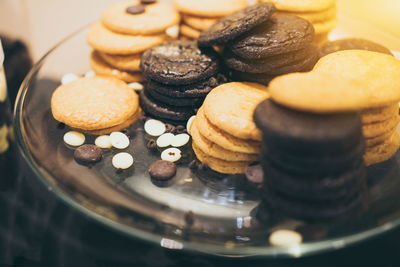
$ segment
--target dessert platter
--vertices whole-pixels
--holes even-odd
[[[136,238],[144,239],[170,249],[187,250],[222,256],[297,257],[342,248],[390,230],[400,225],[400,165],[399,138],[400,64],[396,51],[400,51],[400,41],[366,23],[336,13],[335,1],[306,1],[290,5],[281,0],[266,1],[248,6],[247,1],[235,0],[204,1],[211,3],[199,5],[197,0],[175,0],[172,5],[152,0],[133,0],[113,4],[102,13],[99,20],[69,36],[48,52],[33,68],[21,87],[15,109],[15,137],[27,161],[46,187],[69,205],[96,221]],[[381,43],[366,38],[365,28],[383,38]]]

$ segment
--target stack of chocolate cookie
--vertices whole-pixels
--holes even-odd
[[[219,19],[227,15],[229,15],[247,6],[247,0],[201,0],[203,1],[195,0],[174,0],[173,2],[177,10],[181,13],[182,17],[182,23],[180,27],[181,39],[186,39],[190,40],[197,39],[200,34],[200,32],[206,29],[216,22]]]
[[[267,87],[258,84],[250,83],[241,83],[235,82],[222,85],[214,89],[206,98],[203,105],[199,110],[189,130],[192,137],[192,147],[198,159],[215,171],[222,173],[229,174],[244,173],[247,167],[253,162],[258,161],[261,144],[261,132],[256,128],[252,116],[256,105],[268,97]]]
[[[261,2],[269,2],[274,3],[278,11],[278,14],[290,15],[294,15],[305,19],[314,25],[315,32],[315,36],[314,43],[319,45],[325,43],[328,39],[328,35],[331,30],[335,27],[337,22],[336,11],[336,0],[322,0],[300,1],[272,0],[258,0]]]
[[[199,49],[196,42],[190,41],[171,41],[152,48],[145,52],[141,60],[140,67],[147,81],[145,88],[140,94],[140,102],[143,109],[146,113],[152,117],[171,121],[175,123],[181,123],[187,120],[194,114],[196,110],[202,103],[207,94],[215,87],[226,82],[225,76],[220,73],[220,65],[217,53],[210,49]]]
[[[179,14],[169,5],[152,0],[136,0],[127,2],[117,2],[106,9],[100,21],[96,22],[90,26],[87,35],[88,42],[94,50],[91,55],[90,60],[91,67],[97,74],[113,76],[127,82],[138,82],[143,80],[143,77],[139,70],[140,59],[144,51],[169,39],[173,38],[177,38],[179,31],[178,26],[180,18]],[[157,16],[157,20],[153,19]]]
[[[337,114],[316,114],[297,111],[276,104],[271,100],[265,100],[257,107],[254,114],[254,120],[263,133],[263,138],[261,162],[265,173],[262,198],[265,204],[282,214],[295,218],[309,220],[334,219],[357,212],[363,205],[365,197],[365,168],[363,160],[364,144],[361,127],[361,118],[357,112]]]
[[[223,57],[225,64],[229,69],[230,78],[235,81],[246,81],[257,82],[266,85],[275,77],[286,73],[308,71],[312,69],[319,57],[319,50],[317,46],[312,43],[314,36],[314,30],[312,24],[305,20],[296,16],[282,15],[272,15],[276,9],[273,4],[267,3],[252,6],[224,18],[216,23],[200,35],[198,42],[200,46],[209,46],[225,44],[223,53]]]

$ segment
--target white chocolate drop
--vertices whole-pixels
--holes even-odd
[[[134,161],[133,157],[129,153],[123,152],[116,154],[112,159],[112,165],[117,169],[127,169],[133,165]]]
[[[137,82],[131,82],[133,83],[129,83],[128,86],[134,90],[137,91],[142,91],[144,87],[141,83]]]
[[[124,149],[128,147],[130,143],[128,136],[121,132],[114,132],[110,134],[110,141],[113,147],[117,148],[118,149]]]
[[[79,78],[76,74],[72,73],[68,73],[64,75],[61,80],[61,84],[67,84],[78,79]]]
[[[191,134],[190,131],[191,126],[196,116],[195,115],[191,117],[190,117],[188,121],[187,120],[186,129],[189,134]]]
[[[172,26],[166,29],[166,31],[165,31],[168,36],[172,38],[177,38],[179,36],[179,32],[180,30],[179,25],[176,25]]]
[[[95,76],[95,72],[93,70],[89,70],[91,71],[86,72],[84,76],[86,78],[94,77]]]
[[[176,148],[169,148],[165,150],[161,153],[161,159],[164,160],[172,162],[175,162],[181,159],[182,155],[180,150]]]
[[[163,148],[167,147],[171,145],[174,139],[175,135],[171,133],[165,133],[158,137],[156,143],[158,147]]]
[[[65,143],[71,146],[79,146],[85,143],[85,135],[79,132],[74,131],[70,131],[66,133],[65,132],[63,139]]]
[[[0,64],[0,102],[4,102],[6,100],[7,96],[7,87],[6,80],[4,72],[4,70]],[[0,47],[1,49],[1,45]]]
[[[144,128],[145,132],[151,136],[159,136],[165,133],[166,129],[166,125],[162,122],[158,120],[151,119],[147,121],[146,121],[144,125]]]
[[[184,133],[176,135],[175,135],[172,141],[171,145],[174,147],[181,147],[185,145],[189,142],[190,138],[190,136],[188,134]]]
[[[103,136],[98,136],[95,140],[95,144],[96,146],[104,149],[109,148],[113,147],[112,146],[109,135],[101,135]]]

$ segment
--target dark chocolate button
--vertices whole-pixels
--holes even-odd
[[[145,12],[145,7],[142,5],[132,5],[134,6],[129,6],[126,10],[127,13],[130,14],[134,15],[141,14]]]
[[[84,165],[88,164],[95,163],[101,160],[103,154],[101,149],[98,147],[94,145],[89,144],[85,144],[77,148],[74,153],[74,157],[77,162]]]
[[[175,131],[175,126],[171,125],[173,124],[168,124],[167,122],[166,127],[166,133],[174,133]]]
[[[264,178],[264,173],[261,165],[259,164],[255,164],[257,165],[252,165],[247,168],[245,172],[245,175],[247,179],[251,182],[256,183],[262,183]]]
[[[153,150],[155,150],[157,147],[156,141],[152,139],[150,139],[147,143],[146,145],[148,149]]]
[[[186,126],[181,125],[178,125],[177,127],[176,125],[175,132],[177,134],[187,133],[187,131],[185,127]]]
[[[141,0],[141,4],[145,4],[143,5],[149,4],[153,4],[157,2],[157,0]]]
[[[158,160],[151,164],[151,165],[148,170],[150,175],[153,179],[162,180],[167,180],[175,176],[176,172],[176,165],[172,162],[167,161],[163,160]]]

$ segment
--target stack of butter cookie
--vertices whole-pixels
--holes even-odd
[[[200,32],[206,29],[216,22],[219,19],[227,15],[229,15],[247,6],[247,0],[204,0],[200,1],[196,0],[174,0],[173,2],[177,10],[181,13],[182,17],[182,22],[180,32],[183,39],[197,39],[200,34]]]
[[[135,82],[142,81],[143,77],[139,69],[140,59],[144,51],[163,42],[168,39],[177,37],[179,31],[178,27],[180,16],[170,5],[153,0],[152,1],[144,0],[134,0],[130,1],[118,2],[112,5],[105,10],[100,21],[96,22],[90,26],[87,35],[88,42],[94,50],[90,57],[90,63],[93,70],[100,75],[108,75],[113,76],[127,82]]]
[[[143,109],[150,116],[178,123],[184,122],[194,115],[195,111],[202,103],[207,94],[215,87],[222,83],[226,82],[225,76],[220,73],[220,65],[217,53],[211,49],[199,49],[196,42],[191,41],[175,40],[152,48],[145,52],[141,60],[140,67],[147,81],[145,88],[140,94],[140,102]]]
[[[275,4],[279,14],[294,15],[305,19],[312,23],[314,27],[315,31],[315,38],[314,42],[317,44],[321,44],[325,43],[328,39],[329,32],[336,26],[337,22],[336,11],[336,0],[319,0],[303,1],[299,0],[297,1],[275,0],[258,0],[261,2],[270,2]]]
[[[213,90],[206,98],[203,104],[199,110],[189,130],[192,136],[192,147],[198,159],[215,171],[222,173],[229,174],[244,173],[247,167],[253,162],[258,161],[261,143],[261,134],[254,123],[252,115],[256,106],[262,101],[268,97],[267,88],[261,85],[253,83],[241,83],[235,82],[221,85]]]
[[[281,106],[270,100],[265,100],[257,107],[254,114],[254,120],[263,133],[263,147],[261,157],[261,163],[265,173],[262,198],[265,203],[275,210],[290,217],[308,220],[335,219],[339,217],[345,217],[359,211],[365,199],[365,167],[363,162],[364,140],[362,135],[360,115],[356,112],[337,114],[320,114],[301,112]]]
[[[284,74],[292,72],[308,71],[312,69],[319,57],[319,51],[317,46],[312,43],[314,36],[314,30],[312,25],[307,21],[299,17],[287,15],[272,15],[275,10],[274,4],[264,3],[248,7],[217,22],[201,34],[198,41],[200,46],[210,46],[220,44],[226,44],[223,53],[223,57],[225,64],[230,70],[229,72],[232,80],[257,82],[266,85],[275,77]]]

